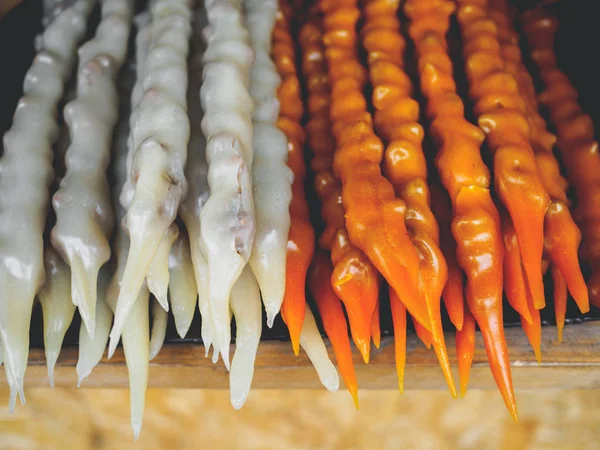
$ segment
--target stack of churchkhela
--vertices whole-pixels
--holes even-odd
[[[67,8],[51,7],[19,101],[0,161],[0,364],[4,364],[13,410],[18,394],[24,404],[23,383],[28,355],[30,320],[35,297],[42,306],[44,344],[50,385],[65,336],[78,309],[81,318],[77,372],[80,386],[107,352],[109,359],[122,341],[131,390],[131,423],[135,438],[141,431],[150,360],[158,355],[166,338],[169,310],[181,339],[188,334],[198,304],[205,355],[229,370],[231,404],[240,409],[250,393],[264,322],[272,328],[280,311],[296,356],[303,347],[325,389],[337,391],[340,381],[317,323],[328,337],[342,378],[358,409],[358,386],[351,341],[367,365],[380,342],[380,314],[392,316],[399,391],[404,392],[408,314],[421,341],[435,352],[451,395],[458,397],[442,326],[442,299],[455,333],[461,396],[466,394],[479,326],[492,372],[509,413],[518,418],[503,320],[503,293],[519,318],[537,359],[541,362],[542,310],[545,306],[544,275],[552,279],[558,339],[562,340],[569,293],[583,314],[591,303],[600,307],[600,166],[592,121],[579,107],[576,91],[557,64],[552,42],[559,22],[541,7],[516,18],[505,0],[323,0],[305,3],[271,0],[154,0],[142,11],[135,11],[133,0],[99,0],[100,23],[85,44],[86,24],[97,1],[79,0]],[[460,29],[461,63],[454,63],[449,28],[455,16]],[[519,43],[520,26],[537,72],[529,74]],[[587,287],[577,256],[580,251],[592,274]],[[465,100],[454,73],[465,72]],[[231,319],[235,319],[235,346],[231,346]],[[558,146],[566,177],[553,151]],[[551,124],[545,122],[542,107],[548,109]],[[545,90],[536,93],[535,75]],[[65,86],[72,78],[74,87],[66,95]],[[567,195],[570,182],[577,201]]]

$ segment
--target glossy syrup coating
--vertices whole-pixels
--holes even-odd
[[[363,91],[368,75],[358,59],[356,25],[360,13],[354,0],[323,0],[319,4],[324,16],[323,22],[325,33],[323,39],[325,45],[331,91],[330,117],[336,144],[334,156],[334,174],[340,178],[342,187],[342,200],[346,213],[346,224],[350,241],[364,252],[398,295],[409,311],[425,328],[432,329],[426,303],[420,289],[420,265],[419,256],[412,244],[405,225],[406,204],[395,196],[393,185],[382,175],[380,166],[384,153],[383,144],[373,131],[371,115],[367,112],[367,106]]]
[[[432,326],[431,335],[433,345],[452,395],[457,397],[443,333],[440,304],[442,292],[448,278],[446,261],[439,246],[439,227],[431,209],[425,155],[422,148],[424,133],[422,126],[418,123],[419,113],[419,104],[411,95],[412,83],[404,70],[404,50],[406,43],[400,32],[400,22],[397,18],[399,1],[371,0],[364,4],[363,12],[365,21],[361,30],[362,44],[367,52],[369,75],[373,87],[374,127],[386,146],[384,157],[384,173],[393,186],[397,196],[405,202],[407,209],[405,219],[406,227],[420,260],[422,288]]]
[[[427,101],[427,114],[431,122],[429,130],[438,149],[435,162],[440,178],[450,197],[453,207],[452,231],[457,246],[456,253],[458,263],[467,276],[466,298],[470,309],[482,332],[491,370],[506,404],[513,417],[517,416],[510,366],[502,321],[502,265],[504,252],[499,214],[490,196],[490,175],[480,155],[480,149],[485,133],[465,120],[463,103],[457,93],[445,36],[449,27],[449,18],[454,10],[454,3],[444,0],[408,0],[403,9],[410,21],[409,34],[416,48],[421,89]]]
[[[591,265],[592,275],[588,283],[590,302],[596,306],[600,305],[600,225],[598,213],[600,209],[600,160],[598,154],[598,143],[594,137],[594,131],[592,119],[582,111],[578,101],[578,94],[566,75],[557,67],[556,56],[554,50],[554,38],[558,25],[558,20],[545,10],[540,8],[525,13],[522,18],[523,27],[531,54],[544,88],[539,100],[548,110],[551,122],[555,126],[558,139],[557,144],[567,171],[568,180],[574,188],[577,200],[574,218],[581,230],[583,240],[581,254],[582,258]]]
[[[505,0],[494,0],[490,14],[498,29],[498,34],[506,70],[513,74],[518,84],[519,90],[525,102],[527,118],[530,124],[531,134],[530,140],[535,156],[541,180],[549,195],[552,202],[546,212],[545,223],[545,255],[560,271],[553,276],[562,276],[582,312],[589,312],[588,291],[579,265],[578,251],[581,240],[581,234],[569,211],[567,193],[568,184],[561,175],[559,165],[552,151],[557,137],[548,131],[544,120],[539,113],[539,107],[532,78],[524,66],[518,42],[518,36],[514,30],[509,15],[508,7]],[[559,284],[565,283],[559,280]]]
[[[469,94],[473,102],[479,126],[485,131],[488,145],[493,156],[494,177],[496,192],[509,213],[517,234],[522,259],[536,309],[542,309],[545,304],[541,264],[544,247],[544,217],[551,200],[538,173],[536,161],[530,142],[531,128],[527,119],[525,102],[519,91],[517,80],[505,67],[498,36],[498,29],[491,18],[486,0],[459,0],[457,14],[461,31],[465,61],[465,70],[469,83]]]
[[[315,173],[315,189],[321,203],[321,213],[326,227],[319,239],[319,244],[323,249],[328,250],[334,267],[331,279],[332,288],[344,304],[349,320],[352,337],[365,362],[369,362],[371,334],[371,321],[379,296],[379,283],[377,271],[366,255],[351,242],[346,228],[344,207],[342,203],[340,180],[333,174],[333,157],[336,145],[331,129],[329,114],[331,99],[327,62],[323,42],[323,30],[321,21],[314,10],[300,28],[299,41],[302,52],[302,67],[308,93],[308,121],[306,125],[309,147],[312,153],[311,166]]]

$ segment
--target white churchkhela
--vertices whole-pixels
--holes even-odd
[[[204,115],[201,126],[207,141],[206,148],[210,194],[200,213],[202,242],[208,266],[208,286],[210,314],[213,326],[213,345],[221,352],[226,368],[229,368],[229,346],[231,337],[229,300],[232,287],[242,272],[250,256],[255,229],[254,206],[252,195],[251,169],[252,165],[252,121],[253,102],[248,92],[249,76],[253,55],[241,9],[241,0],[206,1],[206,7],[209,25],[206,29],[207,47],[204,56],[204,80],[200,92]]]
[[[73,302],[78,308],[83,321],[92,339],[95,331],[95,317],[98,273],[102,265],[108,261],[111,251],[109,241],[114,222],[106,173],[110,160],[113,129],[118,117],[118,98],[115,80],[127,53],[127,44],[131,27],[133,0],[103,0],[102,5],[102,17],[95,36],[79,49],[79,63],[76,98],[65,106],[64,112],[65,120],[69,128],[71,143],[65,155],[66,173],[53,197],[53,204],[56,214],[56,223],[51,233],[52,244],[71,267],[71,293]]]
[[[69,267],[51,247],[46,247],[44,254],[44,262],[46,273],[46,281],[38,293],[38,298],[42,307],[44,335],[44,347],[50,385],[54,388],[54,368],[60,352],[65,334],[73,319],[75,308],[71,300],[71,276]]]
[[[184,175],[189,135],[189,124],[186,108],[187,74],[187,57],[189,44],[191,11],[188,0],[155,0],[150,7],[151,18],[148,51],[140,85],[141,97],[133,112],[131,123],[130,152],[128,156],[128,182],[123,189],[120,201],[127,210],[123,223],[129,234],[130,246],[116,310],[109,349],[109,355],[114,352],[128,315],[137,298],[146,275],[162,239],[175,219],[181,199],[185,196],[187,185]]]
[[[188,156],[185,173],[189,188],[187,196],[180,205],[179,214],[186,226],[189,237],[190,251],[198,293],[198,300],[199,310],[202,318],[201,335],[207,356],[213,342],[213,330],[209,307],[208,284],[208,266],[201,236],[200,214],[209,195],[208,175],[208,165],[206,159],[206,140],[202,132],[201,123],[204,114],[200,100],[200,90],[202,83],[203,57],[206,46],[203,31],[207,21],[206,12],[202,6],[195,9],[189,63],[188,114],[190,122],[190,138],[188,146]]]
[[[267,316],[267,325],[271,326],[282,305],[285,289],[287,245],[290,222],[289,206],[292,195],[291,187],[294,175],[287,165],[287,139],[277,126],[279,111],[279,102],[276,95],[281,80],[270,57],[272,33],[278,6],[277,0],[246,0],[247,22],[255,58],[250,75],[250,92],[255,105],[253,120],[254,125],[252,178],[256,220],[256,231],[249,264],[259,284]]]
[[[125,110],[120,115],[114,149],[114,167],[115,188],[113,192],[113,202],[115,210],[115,219],[116,231],[113,243],[114,257],[114,268],[113,275],[107,290],[106,300],[112,311],[116,310],[129,250],[129,239],[123,227],[119,226],[126,212],[119,200],[119,195],[128,177],[127,163],[128,155],[127,137],[129,133],[130,114],[134,113],[131,109],[139,98],[140,86],[143,80],[140,75],[144,69],[144,61],[147,55],[150,35],[149,14],[145,13],[136,17],[136,24],[138,28],[136,39],[136,65],[137,77],[131,98],[130,108],[125,104]],[[137,295],[123,328],[122,339],[126,362],[129,374],[130,394],[130,411],[131,423],[135,439],[139,436],[142,425],[148,376],[149,354],[149,308],[150,294],[144,280],[142,286]]]
[[[43,234],[49,200],[49,189],[53,176],[52,161],[53,157],[52,146],[59,136],[56,108],[63,95],[65,83],[71,78],[78,43],[84,36],[88,17],[95,4],[95,0],[80,0],[57,16],[38,39],[38,52],[25,77],[23,88],[24,94],[17,105],[11,128],[4,136],[3,142],[4,152],[0,162],[0,330],[6,376],[10,388],[9,409],[14,409],[17,392],[24,403],[23,382],[29,350],[29,330],[32,307],[35,295],[44,283]]]
[[[198,295],[194,272],[193,263],[191,257],[189,239],[185,228],[180,229],[179,236],[173,245],[169,257],[169,272],[170,276],[169,291],[171,310],[173,314],[176,328],[180,337],[184,338],[187,333],[192,322],[196,305],[196,300]]]

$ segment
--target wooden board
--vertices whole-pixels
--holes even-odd
[[[544,327],[542,344],[543,362],[539,366],[521,328],[509,328],[506,332],[516,389],[600,388],[600,321],[566,326],[562,344],[557,341],[555,327]],[[221,362],[214,365],[204,355],[204,346],[191,344],[167,345],[150,364],[149,387],[228,389],[228,376]],[[317,375],[305,354],[295,357],[288,342],[267,341],[262,343],[257,356],[253,387],[266,389],[277,388],[321,388]],[[412,335],[408,338],[405,389],[445,389],[446,386],[433,351],[426,348]],[[354,357],[360,389],[395,389],[397,385],[393,338],[384,338],[380,350],[373,350],[369,366],[363,364],[356,350]],[[110,361],[104,359],[84,383],[85,387],[110,388],[127,388],[128,380],[123,352],[119,349]],[[474,358],[470,385],[470,389],[495,389],[481,337],[478,332],[476,353]],[[55,381],[56,386],[73,387],[78,383],[75,368],[77,360],[77,348],[68,348],[63,350],[56,368]],[[49,386],[43,350],[31,350],[25,384],[29,387]],[[446,339],[456,377],[455,341],[453,333],[447,333]],[[0,387],[6,386],[5,378],[0,376]]]

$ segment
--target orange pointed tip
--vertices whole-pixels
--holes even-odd
[[[533,325],[533,318],[531,314],[527,315],[521,315],[522,320],[525,320],[528,324]]]
[[[381,344],[380,335],[377,335],[373,336],[373,343],[377,350],[378,348],[379,350]]]
[[[516,404],[512,404],[509,408],[509,412],[515,423],[516,423],[519,421],[518,417],[518,413],[517,409]]]
[[[467,392],[468,385],[468,381],[464,383],[461,380],[460,393],[461,398],[464,398]]]

